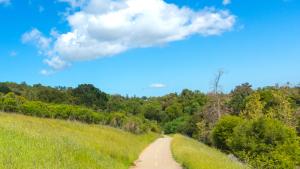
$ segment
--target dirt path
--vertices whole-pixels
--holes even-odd
[[[182,169],[180,165],[174,160],[171,153],[170,146],[172,139],[171,137],[166,137],[158,139],[145,149],[141,154],[138,160],[136,161],[135,166],[134,166],[129,169]]]

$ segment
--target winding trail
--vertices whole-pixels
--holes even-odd
[[[155,141],[144,150],[139,157],[139,159],[135,162],[135,166],[134,166],[129,169],[182,169],[182,167],[173,159],[170,147],[171,145],[172,138],[171,137],[165,136],[164,138],[160,138]]]

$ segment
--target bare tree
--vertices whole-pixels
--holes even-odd
[[[215,104],[214,108],[217,113],[218,119],[221,117],[221,95],[220,97],[221,90],[220,81],[224,73],[224,71],[220,69],[215,76],[215,78],[213,82],[213,92],[216,104],[215,102]]]

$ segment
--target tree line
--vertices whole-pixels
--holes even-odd
[[[218,148],[228,153],[232,153],[240,159],[256,168],[294,168],[300,165],[300,144],[299,140],[300,130],[300,87],[288,85],[280,86],[276,85],[255,89],[248,83],[238,85],[229,93],[224,93],[219,90],[219,81],[223,72],[219,72],[214,84],[213,92],[206,93],[185,89],[179,93],[172,93],[159,97],[132,97],[108,94],[90,84],[82,84],[74,88],[68,87],[54,87],[44,86],[40,84],[32,85],[12,83],[0,83],[0,108],[5,111],[20,112],[27,114],[52,118],[73,119],[90,123],[105,124],[120,128],[137,133],[148,131],[165,132],[166,134],[181,133]],[[8,106],[9,98],[14,98],[15,104]]]

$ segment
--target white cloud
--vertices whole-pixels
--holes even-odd
[[[231,0],[223,0],[223,5],[229,5],[231,2]]]
[[[56,28],[52,28],[50,32],[50,35],[55,38],[59,37],[60,34],[59,33]]]
[[[45,37],[40,31],[35,28],[30,31],[23,34],[22,37],[22,42],[25,43],[32,43],[36,45],[36,46],[39,50],[38,53],[47,57],[44,61],[49,67],[53,69],[53,70],[50,71],[51,73],[56,71],[61,70],[70,65],[69,63],[62,59],[61,58],[60,56],[56,55],[56,53],[53,49],[53,40],[54,39]],[[42,71],[41,74],[45,75],[48,74],[46,75],[50,74],[45,72],[46,71]]]
[[[44,69],[40,71],[40,74],[45,76],[49,76],[53,74],[55,72],[52,70],[48,70]]]
[[[22,41],[23,43],[27,43],[31,42],[35,44],[40,50],[45,50],[49,49],[52,41],[52,39],[50,38],[45,37],[38,29],[35,28],[31,30],[32,31],[27,32],[22,35]]]
[[[76,8],[84,6],[88,1],[89,0],[58,0],[58,2],[64,2],[69,4],[72,8]]]
[[[39,48],[46,46],[51,42],[51,49],[46,51],[51,53],[51,58],[57,57],[65,63],[76,61],[89,60],[111,56],[136,48],[142,48],[162,45],[170,42],[182,40],[190,36],[195,35],[207,36],[214,35],[219,35],[226,31],[231,30],[235,23],[235,16],[231,15],[229,11],[225,10],[217,10],[213,8],[205,8],[198,11],[185,7],[179,7],[174,4],[169,4],[162,0],[69,0],[58,0],[61,2],[65,2],[69,3],[71,7],[76,7],[81,9],[67,16],[67,20],[72,31],[61,34],[55,33],[57,37],[52,37],[54,41],[50,38],[43,37],[38,30],[33,30],[22,36],[23,41],[29,41],[25,39],[33,39]],[[55,63],[61,65],[61,62],[54,62],[45,62],[53,68],[56,68]]]
[[[10,4],[10,0],[0,0],[0,5],[9,5]]]
[[[190,35],[197,34],[205,36],[212,35],[217,35],[223,32],[231,29],[235,21],[235,17],[231,15],[228,11],[219,11],[210,8],[206,8],[201,11],[194,11],[186,7],[180,8],[173,4],[169,4],[161,0],[131,0],[123,1],[101,0],[92,0],[82,10],[73,14],[68,17],[68,21],[73,31],[61,35],[57,40],[54,47],[55,51],[64,58],[70,60],[86,60],[110,56],[120,53],[132,48],[148,47],[184,39]]]
[[[167,86],[164,84],[160,83],[157,83],[149,85],[150,88],[164,88]]]
[[[68,64],[70,63],[68,63],[60,58],[61,57],[55,56],[48,58],[44,60],[45,63],[52,68],[56,70],[61,70],[70,65]]]

